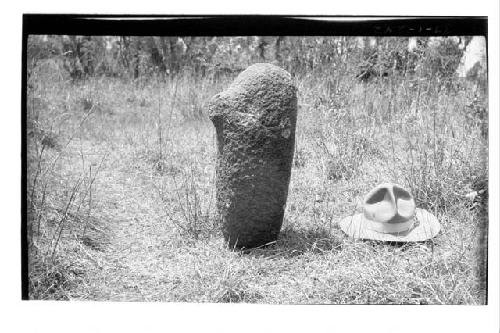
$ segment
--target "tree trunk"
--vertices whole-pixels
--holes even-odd
[[[284,38],[283,36],[278,36],[275,43],[275,59],[277,62],[281,64],[282,60],[281,51],[281,42],[282,42]]]

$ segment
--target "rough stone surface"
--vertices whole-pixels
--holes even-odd
[[[218,217],[222,223],[223,234],[230,247],[243,248],[252,248],[266,244],[277,239],[282,223],[288,192],[294,148],[297,107],[296,89],[288,72],[272,64],[256,64],[249,67],[237,77],[227,90],[213,97],[209,104],[209,115],[216,129],[217,137],[218,154],[216,170],[217,210]]]

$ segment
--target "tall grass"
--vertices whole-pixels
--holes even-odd
[[[94,185],[107,154],[102,155],[100,161],[93,159],[89,162],[82,146],[82,130],[88,120],[93,116],[96,106],[89,99],[85,99],[83,104],[78,106],[77,114],[69,114],[66,92],[59,77],[53,78],[55,84],[50,86],[48,92],[46,86],[40,86],[37,75],[43,75],[36,72],[32,79],[36,81],[28,92],[28,168],[27,172],[28,192],[28,210],[29,278],[30,297],[37,299],[51,298],[60,299],[69,299],[66,290],[75,280],[71,263],[66,254],[69,247],[74,247],[76,243],[82,243],[88,246],[100,247],[107,242],[108,234],[100,229],[92,213]]]

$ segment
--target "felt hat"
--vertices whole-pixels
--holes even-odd
[[[399,242],[413,242],[424,241],[433,237],[439,233],[441,227],[436,217],[432,214],[424,209],[416,208],[413,196],[401,186],[390,183],[384,183],[374,188],[366,195],[363,206],[363,213],[359,213],[342,219],[339,223],[340,228],[348,235],[354,238]]]

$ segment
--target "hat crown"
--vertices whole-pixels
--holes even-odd
[[[412,219],[415,213],[415,203],[413,197],[409,192],[399,185],[389,183],[385,183],[378,186],[368,193],[365,199],[363,209],[365,217],[372,221],[383,223],[402,223]]]

